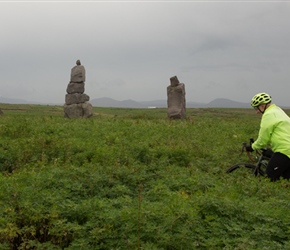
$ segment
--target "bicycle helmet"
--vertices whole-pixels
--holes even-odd
[[[257,107],[262,104],[267,104],[271,102],[271,96],[268,94],[264,92],[263,93],[259,93],[255,95],[252,99],[251,104],[252,107]]]

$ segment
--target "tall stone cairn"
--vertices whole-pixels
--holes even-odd
[[[80,60],[76,60],[76,65],[71,70],[70,82],[69,83],[66,90],[67,93],[65,97],[64,112],[64,118],[90,118],[93,114],[93,108],[89,101],[90,97],[85,93],[85,86],[86,74],[84,66],[81,64]]]
[[[185,90],[185,86],[184,84],[179,82],[179,81],[176,75],[170,78],[170,80],[171,84],[167,87],[167,94],[168,100],[167,98],[168,111],[167,109],[168,118],[175,119],[185,119],[186,117],[186,107]]]

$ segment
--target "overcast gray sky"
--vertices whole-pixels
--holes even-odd
[[[0,1],[0,21],[1,85],[0,96],[8,98],[19,98],[34,102],[64,103],[67,85],[70,79],[70,72],[78,58],[86,69],[85,93],[91,98],[108,97],[118,100],[132,99],[138,101],[167,99],[166,87],[170,85],[170,77],[177,76],[180,81],[185,84],[186,100],[206,103],[216,98],[226,98],[242,102],[250,102],[253,95],[259,92],[267,92],[272,96],[275,104],[290,106],[290,1],[142,1],[11,1]]]

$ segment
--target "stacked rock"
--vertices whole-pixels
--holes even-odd
[[[168,112],[168,117],[172,119],[185,119],[186,117],[186,107],[185,90],[185,86],[184,84],[179,82],[177,76],[175,76],[170,78],[171,85],[167,87],[167,94],[168,100],[167,98],[168,109],[167,114]]]
[[[70,81],[67,87],[66,91],[67,93],[65,97],[64,113],[64,117],[69,118],[87,118],[93,116],[93,108],[89,101],[90,97],[84,93],[85,91],[85,82],[86,74],[84,66],[81,64],[80,60],[76,60],[76,65],[71,70],[71,74]]]

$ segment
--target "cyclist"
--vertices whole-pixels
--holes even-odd
[[[276,105],[271,103],[272,100],[270,95],[264,92],[256,94],[252,99],[251,105],[256,111],[257,113],[262,115],[258,137],[256,141],[251,145],[246,145],[246,150],[250,152],[264,148],[270,145],[274,153],[273,154],[268,164],[266,171],[267,175],[272,181],[276,181],[282,177],[285,179],[290,179],[290,118],[281,108]]]

